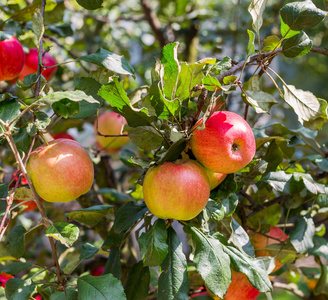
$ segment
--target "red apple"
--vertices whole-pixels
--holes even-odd
[[[38,50],[35,48],[33,48],[26,54],[25,59],[25,63],[23,68],[19,75],[20,80],[23,81],[25,76],[36,73],[37,72],[38,64]],[[52,66],[57,64],[57,63],[53,57],[47,52],[42,56],[42,59],[43,65],[47,67]],[[42,74],[48,82],[54,75],[55,75],[57,70],[57,66],[56,66],[52,68],[47,68],[42,71]]]
[[[253,245],[255,250],[255,254],[257,257],[260,256],[270,256],[270,252],[266,248],[270,245],[279,243],[279,241],[275,240],[278,239],[284,241],[289,238],[288,237],[281,229],[275,226],[270,226],[269,232],[265,234],[276,239],[269,238],[259,233],[255,233],[251,238],[251,242]],[[271,272],[274,272],[281,268],[284,265],[276,259],[275,263],[275,267],[273,271]]]
[[[251,285],[246,275],[240,272],[236,272],[235,270],[231,269],[231,282],[228,289],[227,294],[224,296],[224,300],[253,300],[257,299],[260,293],[260,292]],[[220,300],[221,298],[215,295],[209,291],[209,295],[214,299],[216,300]]]
[[[13,278],[15,277],[11,275],[3,272],[1,273],[0,274],[0,286],[4,288],[5,288],[5,285],[8,280],[12,278]]]
[[[242,169],[251,161],[255,154],[256,148],[255,139],[251,128],[245,120],[236,113],[225,111],[217,111],[205,123],[205,129],[201,129],[202,120],[199,120],[196,124],[190,140],[190,145],[193,153],[199,162],[205,167],[213,172],[226,174],[236,172]]]
[[[210,190],[214,189],[215,188],[220,184],[223,182],[227,175],[228,174],[216,173],[206,168],[204,168],[206,172],[209,179],[210,185]]]
[[[143,185],[143,193],[145,202],[150,211],[159,218],[166,219],[189,220],[195,217],[200,213],[207,203],[209,197],[210,189],[209,180],[203,167],[195,161],[187,159],[181,159],[174,162],[167,162],[161,165],[152,167],[147,171]]]
[[[52,202],[68,202],[73,200],[89,191],[92,185],[94,176],[94,170],[92,161],[88,153],[80,144],[75,141],[64,139],[51,140],[48,145],[42,145],[35,149],[31,154],[27,164],[27,172],[30,177],[37,192],[45,201]]]
[[[33,200],[26,202],[23,205],[27,207],[23,210],[26,211],[31,211],[37,209],[37,207],[36,203]],[[13,174],[12,179],[15,178],[10,186],[10,188],[14,188],[15,185],[18,179],[17,177],[18,173],[18,171],[17,171]],[[22,185],[27,185],[28,183],[24,175],[22,175],[21,178],[20,182],[18,185],[19,188]],[[15,197],[14,201],[18,203],[25,201],[26,200],[20,199],[16,199],[16,194]],[[41,199],[42,201],[44,200],[42,199]]]
[[[25,55],[22,47],[19,41],[12,35],[10,38],[2,40],[0,43],[0,81],[11,80],[17,77],[21,71],[23,67],[25,59]]]
[[[91,275],[94,276],[101,276],[105,268],[103,267],[99,267],[92,269],[90,272]]]
[[[51,134],[54,139],[66,139],[75,140],[71,135],[66,132],[60,132],[58,133],[54,134],[56,133]]]
[[[95,135],[98,147],[106,151],[110,152],[114,152],[118,150],[130,141],[129,137],[125,136],[110,137],[106,137],[100,136],[97,132],[97,122],[98,124],[98,132],[103,135],[120,135],[124,126],[126,123],[126,119],[119,114],[114,112],[107,112],[99,116],[98,121],[95,122],[94,127]]]

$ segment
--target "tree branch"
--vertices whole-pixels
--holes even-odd
[[[151,9],[148,1],[146,0],[140,0],[140,2],[144,12],[145,18],[148,22],[155,36],[161,47],[164,47],[167,43],[167,42],[161,29],[161,26],[159,21],[156,15]]]
[[[323,55],[328,56],[328,49],[324,48],[321,48],[313,46],[312,47],[310,51],[316,53],[322,54]]]

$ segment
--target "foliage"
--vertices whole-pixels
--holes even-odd
[[[45,0],[24,1],[10,0],[6,6],[0,4],[1,30],[17,37],[26,48],[47,49],[58,61],[58,72],[52,81],[46,82],[39,71],[14,84],[2,82],[0,86],[0,242],[0,271],[18,276],[7,281],[5,290],[0,286],[0,298],[21,299],[41,294],[44,299],[187,299],[196,293],[199,287],[206,285],[211,292],[221,297],[225,295],[231,281],[231,268],[247,275],[249,281],[255,288],[269,296],[277,281],[269,279],[273,260],[256,257],[250,238],[255,231],[266,235],[270,225],[279,226],[289,235],[289,239],[267,247],[285,266],[273,274],[288,283],[298,282],[295,288],[287,284],[285,288],[308,299],[328,296],[327,249],[328,165],[327,130],[328,113],[326,77],[322,76],[327,70],[327,50],[319,48],[319,41],[327,41],[327,7],[319,1],[282,2],[273,0],[270,5],[264,0],[243,2],[206,0],[180,1],[101,1],[81,0],[75,1]],[[256,140],[257,152],[251,163],[238,173],[229,174],[222,184],[212,191],[206,208],[191,221],[156,220],[143,202],[142,185],[144,175],[150,166],[188,156],[193,158],[189,145],[193,125],[202,117],[204,122],[218,109],[235,111],[246,119],[253,129]],[[50,133],[68,131],[88,150],[95,166],[95,183],[89,192],[69,204],[42,203],[26,173],[25,166],[32,149],[51,138]],[[112,110],[122,115],[128,122],[124,129],[132,141],[117,153],[101,151],[91,138],[96,117],[106,110]],[[296,267],[306,256],[312,258],[318,274],[315,289],[304,288],[305,279],[313,279],[308,269]],[[14,202],[22,192],[26,201],[35,200],[38,211],[26,213],[24,203]],[[89,274],[97,265],[105,268],[99,279]],[[24,192],[20,186],[23,176],[28,180]],[[287,72],[301,68],[300,77]],[[291,280],[292,273],[302,277],[303,281]],[[311,92],[306,89],[315,78]],[[320,76],[312,76],[316,70]]]

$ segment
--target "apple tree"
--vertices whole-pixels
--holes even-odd
[[[328,199],[327,93],[328,39],[327,1],[251,1],[179,0],[175,1],[43,0],[9,0],[0,6],[0,227],[0,299],[85,299],[98,299],[191,299],[328,299],[328,244],[326,231]],[[85,169],[84,163],[78,162],[74,153],[63,152],[35,163],[35,149],[50,149],[58,138],[73,139],[68,145],[79,143],[94,166],[87,171],[93,178],[91,188],[75,199],[58,197],[59,192],[67,193],[85,183],[86,178],[77,178]],[[234,116],[218,141],[209,122],[224,111]],[[240,135],[241,129],[230,135],[238,117],[248,125],[247,139]],[[224,169],[205,169],[205,160],[224,158]],[[36,54],[30,59],[8,43],[14,39],[26,53]],[[206,136],[201,154],[194,150],[200,145],[195,136]],[[243,165],[235,169],[232,155],[240,154]],[[232,137],[247,143],[245,150],[235,141],[230,147]],[[210,182],[212,174],[221,174],[215,185]],[[224,124],[215,123],[215,130],[223,132]],[[231,152],[229,156],[222,151],[227,144]],[[248,152],[249,159],[243,160],[243,152]],[[30,158],[34,159],[33,167],[28,167]],[[55,163],[69,161],[56,168]]]

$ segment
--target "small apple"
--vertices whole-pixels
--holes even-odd
[[[26,202],[23,205],[27,207],[23,210],[26,211],[31,211],[37,209],[37,205],[36,204],[33,200]],[[13,175],[12,177],[13,181],[9,187],[12,188],[14,188],[18,179],[17,176],[18,175],[18,171],[16,171]],[[27,185],[28,183],[24,175],[22,175],[21,178],[20,182],[18,185],[19,188],[22,185]],[[26,200],[20,199],[16,199],[16,195],[15,193],[15,197],[14,201],[18,203],[25,201]],[[43,199],[40,200],[43,201]]]
[[[245,120],[237,114],[229,111],[217,111],[205,123],[205,128],[201,130],[202,119],[198,121],[194,127],[190,141],[191,150],[199,162],[205,167],[213,172],[226,174],[236,172],[242,169],[251,161],[255,154],[256,148],[255,139],[251,128]]]
[[[52,202],[68,202],[73,200],[89,191],[92,185],[94,176],[94,170],[92,161],[87,151],[77,142],[67,139],[57,139],[49,142],[49,144],[40,146],[34,150],[31,154],[27,164],[27,173],[32,181],[36,191],[45,201]]]
[[[210,185],[210,190],[214,189],[215,188],[223,182],[227,175],[228,174],[216,173],[206,168],[204,168],[209,179]]]
[[[66,139],[75,140],[71,135],[66,132],[58,132],[60,133],[55,133],[57,134],[53,133],[51,134],[54,139]]]
[[[251,285],[246,275],[240,272],[234,271],[236,270],[231,269],[231,282],[228,289],[227,293],[224,297],[223,299],[226,300],[253,300],[257,299],[260,294],[260,292]],[[207,289],[209,291],[209,295],[214,299],[216,300],[220,300],[221,298],[217,296],[216,296]]]
[[[103,267],[99,267],[95,268],[90,271],[90,275],[95,276],[101,276],[105,268]]]
[[[195,161],[187,159],[180,159],[174,162],[166,162],[162,165],[151,167],[146,174],[143,185],[143,193],[145,202],[150,211],[159,218],[166,219],[189,220],[195,217],[200,213],[207,203],[209,197],[210,189],[209,180],[203,167]]]
[[[0,38],[0,81],[8,80],[12,80],[18,76],[22,69],[24,64],[25,59],[25,55],[22,47],[19,41],[13,36],[9,38],[1,40],[2,35]]]
[[[118,150],[130,141],[129,137],[125,136],[117,136],[122,133],[122,129],[126,123],[125,118],[119,114],[114,112],[106,112],[98,117],[98,122],[97,119],[94,125],[94,130],[97,143],[100,149],[110,152],[114,152]],[[103,135],[118,135],[115,137],[105,137],[98,134],[98,132]]]
[[[5,288],[5,285],[8,280],[12,278],[13,278],[15,277],[11,275],[3,272],[1,273],[0,274],[0,286],[4,288]]]
[[[20,80],[23,81],[25,76],[36,73],[38,68],[38,51],[36,48],[32,48],[25,56],[25,63],[23,68],[19,75]],[[42,74],[48,82],[55,75],[57,70],[57,66],[55,66],[57,63],[53,57],[47,52],[42,56],[42,59],[43,65],[47,67],[54,66],[56,67],[51,68],[47,68],[42,71]]]
[[[259,233],[255,233],[255,234],[251,236],[251,242],[253,245],[255,250],[255,254],[257,257],[260,256],[270,256],[270,252],[266,248],[270,245],[280,243],[276,239],[281,239],[279,240],[284,241],[289,238],[288,237],[281,229],[275,226],[270,226],[269,232],[265,234],[274,238],[276,238],[275,239],[269,238]],[[275,263],[275,267],[272,272],[274,272],[281,268],[284,265],[276,259]]]

